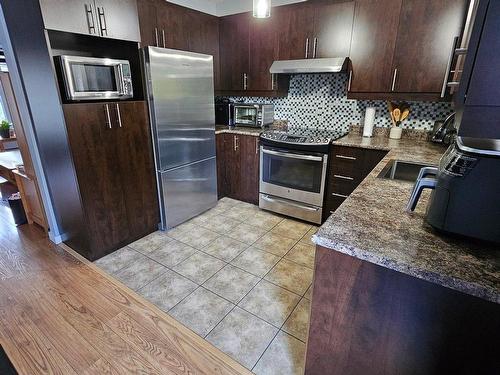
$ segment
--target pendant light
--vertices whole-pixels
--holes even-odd
[[[253,0],[253,17],[258,18],[269,18],[271,14],[271,0]]]

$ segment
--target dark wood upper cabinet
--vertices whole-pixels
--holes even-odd
[[[249,71],[249,33],[250,19],[251,15],[246,13],[223,17],[220,19],[220,52],[221,74],[221,90],[240,91],[246,90],[245,77]]]
[[[403,0],[392,67],[398,70],[394,87],[394,92],[417,93],[440,93],[446,71],[447,62],[453,45],[454,38],[461,35],[462,20],[464,19],[466,10],[466,0]]]
[[[350,87],[350,92],[369,92],[386,93],[391,91],[391,85],[394,71],[392,67],[392,62],[399,23],[402,0],[360,0],[356,2],[350,57],[352,64]]]
[[[355,3],[351,1],[348,2],[319,5],[315,6],[314,13],[314,30],[312,44],[312,58],[342,57],[348,57],[350,50]]]
[[[157,0],[138,0],[137,4],[138,10],[139,22],[141,38],[141,46],[157,46],[158,44],[157,40],[159,36],[157,27],[158,23],[157,18]]]
[[[86,220],[86,231],[83,235],[89,247],[83,250],[92,261],[157,229],[159,214],[150,134],[145,101],[136,102],[119,102],[72,104],[63,105],[69,142],[77,176],[79,189]]]
[[[314,8],[309,5],[299,4],[294,5],[283,6],[273,9],[275,17],[278,21],[274,26],[279,28],[279,60],[285,60],[305,59],[312,56],[312,37],[314,30]]]
[[[249,55],[249,72],[247,80],[247,90],[257,90],[271,91],[275,89],[276,82],[275,78],[269,71],[273,61],[278,60],[278,28],[270,21],[266,19],[258,19],[252,18],[250,22]]]
[[[189,11],[185,8],[164,2],[158,8],[158,23],[160,47],[163,47],[188,51],[189,50],[189,44],[190,28],[196,25],[189,25]]]

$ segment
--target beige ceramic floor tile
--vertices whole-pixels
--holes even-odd
[[[272,229],[272,233],[280,235],[285,237],[294,239],[299,240],[307,233],[312,226],[308,224],[300,222],[290,219],[285,219]]]
[[[178,239],[183,235],[197,229],[199,226],[189,221],[179,225],[178,226],[167,231],[166,232],[167,236],[172,237],[170,238]]]
[[[298,241],[286,237],[269,232],[259,239],[253,246],[257,248],[268,252],[278,256],[282,256],[286,254],[294,245]]]
[[[319,228],[315,226],[313,226],[304,236],[300,241],[302,243],[306,243],[306,244],[315,246],[315,244],[312,240],[312,236],[317,232]]]
[[[254,206],[249,204],[249,206],[240,206],[238,205],[231,208],[222,213],[224,216],[237,220],[241,221],[245,221],[255,214],[258,210],[259,209]]]
[[[129,265],[136,260],[141,258],[144,256],[130,247],[126,246],[106,256],[101,258],[93,263],[105,271],[110,274],[114,274],[123,268]]]
[[[306,348],[304,343],[289,335],[282,331],[280,331],[252,371],[257,375],[302,375],[304,372],[304,368],[305,352]]]
[[[223,267],[226,263],[209,255],[199,252],[197,252],[173,268],[173,270],[195,282],[201,284],[207,280]]]
[[[220,236],[206,247],[200,250],[220,259],[229,262],[239,255],[243,251],[249,246],[249,245],[226,236]]]
[[[211,217],[203,223],[200,223],[200,226],[213,231],[217,233],[224,234],[228,233],[232,230],[238,225],[241,224],[241,221],[228,217],[221,215],[216,215]]]
[[[157,231],[150,234],[130,244],[129,246],[142,253],[146,255],[150,252],[166,244],[173,239],[167,236],[166,232],[161,231]]]
[[[237,305],[242,308],[256,315],[262,319],[278,327],[280,327],[286,320],[300,299],[300,296],[263,280]]]
[[[236,226],[232,231],[227,234],[227,236],[250,245],[252,244],[265,234],[267,230],[261,228],[255,227],[245,224],[241,224]]]
[[[202,337],[204,337],[220,322],[233,307],[234,305],[224,299],[205,289],[200,287],[169,311],[170,315]]]
[[[208,245],[221,235],[220,234],[204,228],[200,226],[195,227],[197,228],[185,231],[175,236],[177,240],[189,245],[198,249],[202,249],[204,247]]]
[[[259,281],[259,278],[249,273],[230,265],[227,265],[219,271],[206,282],[202,286],[234,303],[238,303]]]
[[[196,289],[198,285],[178,274],[170,270],[166,270],[165,273],[142,288],[137,292],[142,296],[163,310],[167,311]]]
[[[312,298],[312,291],[313,287],[312,284],[310,285],[306,293],[304,294],[304,298],[308,299],[310,301]]]
[[[258,249],[253,247],[250,247],[247,249],[230,263],[242,269],[257,276],[262,277],[280,260],[280,258],[272,254]]]
[[[283,287],[300,295],[304,294],[312,281],[313,274],[313,270],[311,269],[283,259],[263,278],[273,283]]]
[[[250,370],[257,361],[278,331],[275,327],[239,308],[235,307],[210,333],[205,339],[211,343]]]
[[[149,253],[148,256],[154,260],[168,267],[173,267],[186,259],[198,251],[190,246],[181,242],[176,240],[173,240],[165,245],[164,245]]]
[[[268,230],[272,229],[276,225],[283,220],[283,218],[269,213],[265,211],[258,211],[252,216],[245,220],[245,223],[254,226],[260,227]]]
[[[315,253],[316,250],[315,246],[306,244],[305,243],[299,242],[285,255],[285,259],[293,261],[309,268],[314,269],[314,265]]]
[[[304,298],[302,298],[290,316],[285,323],[282,329],[288,333],[305,342],[306,342],[307,338],[309,323],[310,305],[310,301]]]
[[[117,272],[114,276],[130,288],[136,291],[158,277],[167,270],[167,268],[156,262],[144,256],[141,257],[126,267]]]

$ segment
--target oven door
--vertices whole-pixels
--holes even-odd
[[[314,153],[304,153],[269,147],[265,146],[261,146],[260,151],[260,192],[320,207],[323,205],[324,189],[327,168],[328,154]]]
[[[130,68],[128,61],[102,58],[92,58],[76,56],[61,56],[61,61],[67,97],[70,100],[121,99],[128,97],[125,92],[124,71],[129,72]]]
[[[234,105],[234,121],[235,125],[246,126],[251,126],[255,127],[259,126],[258,123],[259,110],[258,106],[242,106]]]

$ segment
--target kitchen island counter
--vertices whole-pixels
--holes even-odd
[[[375,264],[396,271],[496,303],[500,303],[500,257],[499,246],[485,244],[438,233],[425,222],[425,210],[430,196],[429,192],[424,192],[414,213],[404,211],[414,184],[406,182],[386,179],[377,177],[386,164],[392,159],[432,164],[437,165],[446,148],[426,141],[409,139],[391,140],[383,136],[365,138],[355,133],[351,133],[333,143],[346,146],[390,150],[384,158],[344,202],[326,221],[321,227],[314,238],[316,244]]]

